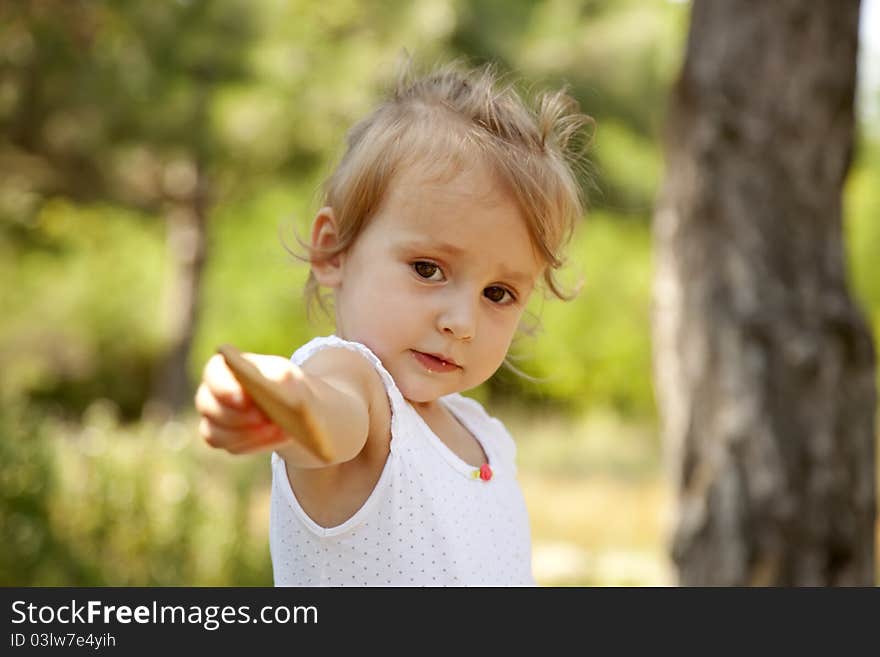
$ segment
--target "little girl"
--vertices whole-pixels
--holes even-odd
[[[270,546],[276,586],[533,585],[529,524],[523,497],[516,479],[515,443],[501,422],[489,416],[478,402],[459,394],[486,381],[503,363],[530,295],[541,285],[560,298],[568,298],[553,277],[582,208],[571,145],[587,119],[565,92],[545,95],[533,111],[510,86],[502,87],[490,68],[462,72],[446,67],[415,81],[402,81],[387,100],[349,132],[345,155],[325,185],[325,201],[314,220],[308,252],[311,270],[306,289],[308,300],[321,302],[319,288],[331,291],[336,334],[317,338],[298,348],[291,358],[249,354],[245,356],[267,377],[280,383],[310,414],[329,441],[334,458],[326,463],[257,409],[219,355],[209,359],[196,398],[201,434],[208,444],[237,454],[273,447]]]

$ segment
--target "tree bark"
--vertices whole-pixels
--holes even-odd
[[[672,93],[666,137],[667,170],[654,217],[656,255],[654,335],[655,382],[667,457],[677,494],[677,511],[671,535],[671,554],[681,585],[875,585],[875,353],[869,328],[848,290],[842,229],[842,190],[853,148],[855,79],[859,0],[803,2],[796,0],[694,0],[684,64]]]
[[[176,413],[192,405],[192,392],[188,369],[188,360],[197,326],[202,276],[206,259],[209,200],[208,183],[203,164],[197,162],[193,168],[193,182],[185,201],[173,205],[167,214],[168,251],[171,262],[171,275],[167,297],[168,311],[168,347],[160,362],[157,375],[154,379],[153,392],[148,404],[150,415],[162,417]]]
[[[196,94],[191,126],[191,132],[194,138],[188,157],[169,164],[165,169],[162,184],[166,199],[171,203],[167,214],[169,257],[171,261],[171,277],[168,298],[168,348],[159,363],[158,374],[153,381],[153,393],[145,406],[145,413],[160,417],[178,413],[184,409],[193,407],[192,388],[188,370],[189,355],[198,325],[202,277],[207,257],[207,238],[208,216],[212,202],[212,193],[208,171],[210,155],[208,127],[211,87],[209,75],[203,75],[196,78]]]

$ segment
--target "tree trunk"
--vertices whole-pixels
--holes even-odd
[[[187,188],[185,200],[172,206],[167,215],[169,255],[171,262],[171,277],[167,296],[168,310],[168,348],[159,366],[158,373],[154,380],[153,393],[148,405],[150,415],[166,416],[191,406],[193,401],[187,365],[197,324],[202,275],[206,257],[207,240],[208,186],[203,164],[197,162],[190,170],[183,166],[169,177],[179,179],[179,186]]]
[[[656,386],[668,463],[672,469],[678,504],[671,540],[672,557],[682,585],[874,585],[875,502],[875,357],[870,330],[848,291],[842,230],[841,194],[853,147],[855,77],[859,0],[830,1],[694,0],[685,61],[671,98],[666,147],[667,172],[654,217],[656,253],[654,336]]]

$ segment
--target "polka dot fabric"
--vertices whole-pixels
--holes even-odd
[[[514,442],[501,422],[489,416],[478,402],[454,393],[441,400],[482,445],[493,474],[489,482],[473,476],[475,468],[461,460],[434,433],[404,398],[377,357],[364,345],[329,336],[312,340],[294,353],[291,360],[300,366],[321,348],[351,348],[368,359],[380,374],[388,395],[392,413],[390,453],[378,482],[362,507],[350,518],[336,527],[320,527],[301,508],[287,478],[284,460],[276,453],[271,454],[273,476],[270,521],[270,546],[275,586],[532,586],[530,533],[525,503],[516,478]]]

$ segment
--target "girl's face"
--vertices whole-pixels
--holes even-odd
[[[365,344],[379,357],[407,400],[415,404],[431,403],[443,395],[473,388],[488,379],[502,364],[529,296],[545,266],[532,245],[525,221],[514,201],[500,189],[484,166],[474,166],[450,178],[434,180],[415,167],[395,177],[381,206],[349,250],[331,266],[330,276],[315,274],[335,288],[336,328],[339,337]],[[332,226],[332,216],[324,216],[324,223]]]

